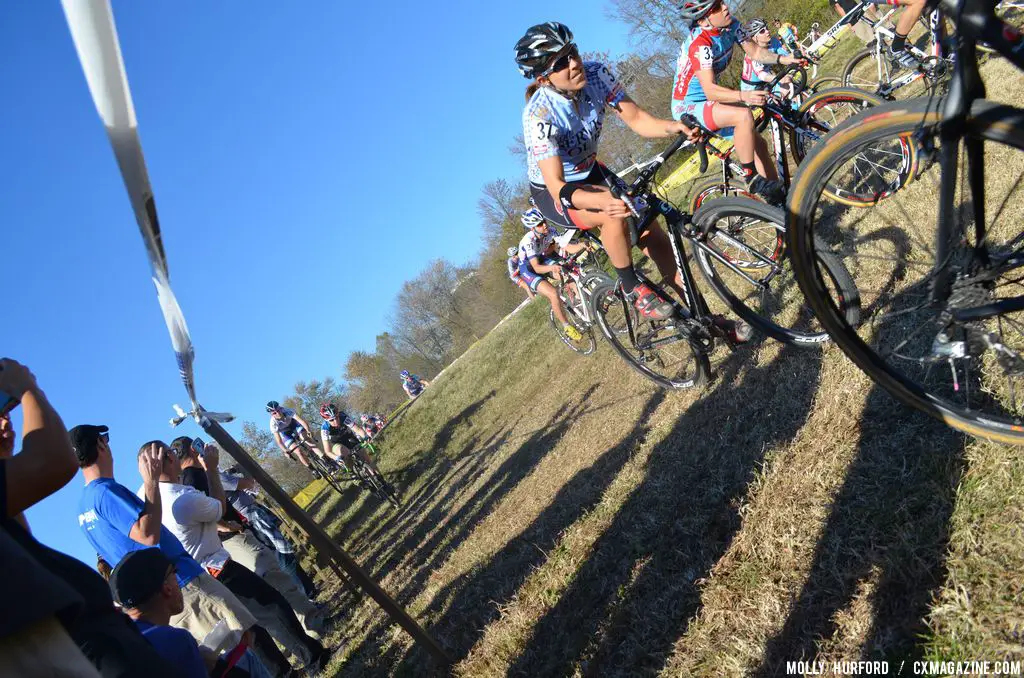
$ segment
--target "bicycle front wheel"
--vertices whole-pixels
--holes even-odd
[[[566,315],[572,325],[582,335],[578,341],[569,337],[561,323],[555,315],[553,307],[549,312],[549,317],[551,324],[559,338],[568,348],[581,355],[591,355],[596,349],[596,342],[592,328],[588,327],[578,319],[574,313],[569,309],[568,304],[565,304]]]
[[[727,196],[740,196],[760,200],[758,196],[748,192],[740,186],[740,182],[728,183],[720,176],[706,178],[696,183],[691,190],[690,207],[690,213],[695,212],[707,201]]]
[[[1024,297],[1024,152],[1024,111],[977,100],[957,145],[957,158],[952,209],[942,230],[937,229],[941,171],[937,158],[944,146],[936,131],[940,116],[932,102],[922,100],[888,103],[872,111],[871,119],[836,131],[827,144],[813,150],[799,170],[791,188],[787,238],[796,277],[814,312],[840,348],[869,376],[903,402],[929,414],[968,434],[1024,445],[1024,404],[1019,393],[1024,371],[1024,311],[1014,309]],[[936,149],[922,155],[916,180],[868,212],[846,208],[822,197],[829,182],[847,175],[865,148],[918,135]],[[850,323],[827,283],[821,256],[822,242],[830,255],[839,258],[855,280],[863,308],[861,324]],[[966,147],[979,150],[981,180],[985,191],[983,205],[967,184]]]
[[[856,53],[847,63],[843,70],[842,81],[844,86],[856,88],[867,92],[874,93],[891,80],[892,68],[890,61],[878,57],[873,49],[865,49]]]
[[[682,328],[682,320],[677,318],[660,321],[651,321],[640,317],[631,304],[624,297],[618,284],[609,281],[596,287],[591,295],[592,311],[600,329],[615,351],[636,371],[662,388],[671,389],[683,389],[701,386],[706,382],[710,367],[707,355],[690,339]]]
[[[707,236],[694,244],[695,259],[705,280],[736,314],[774,339],[801,346],[814,346],[828,340],[828,335],[805,302],[793,275],[789,261],[784,255],[784,214],[781,209],[743,198],[723,198],[707,204],[694,215],[694,225]],[[850,323],[856,323],[859,313],[856,287],[840,261],[824,253],[825,266],[833,293],[844,303]]]

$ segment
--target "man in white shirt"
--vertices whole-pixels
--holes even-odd
[[[159,490],[163,507],[162,524],[179,539],[188,553],[239,598],[256,617],[260,626],[311,670],[317,670],[326,664],[331,654],[318,641],[307,635],[292,609],[282,595],[257,575],[232,559],[219,540],[217,525],[226,511],[226,499],[217,468],[219,451],[211,445],[200,458],[210,486],[210,496],[180,483],[181,467],[180,460],[163,441],[151,441],[143,445],[141,452],[156,443],[164,449],[159,485]],[[283,655],[273,663],[280,665]]]

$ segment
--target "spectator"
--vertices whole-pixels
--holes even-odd
[[[144,482],[146,500],[141,500],[114,480],[112,453],[109,444],[109,432],[106,426],[81,425],[71,429],[71,441],[85,480],[85,486],[80,502],[79,525],[96,552],[109,563],[119,563],[127,553],[156,545],[174,565],[184,601],[184,611],[171,619],[172,625],[187,629],[200,644],[221,620],[234,632],[230,644],[237,644],[245,632],[252,630],[252,645],[262,660],[284,676],[291,668],[265,629],[257,628],[255,617],[235,595],[203,569],[187,552],[175,536],[161,524],[162,506],[158,483],[164,449],[153,445],[139,456],[139,470]]]
[[[219,655],[216,648],[201,647],[187,631],[169,625],[169,620],[184,609],[184,600],[174,572],[174,566],[158,548],[150,548],[128,553],[111,573],[110,586],[116,600],[136,623],[146,638],[165,660],[177,667],[186,678],[206,678],[210,676],[224,676],[228,678],[243,678],[252,675],[251,669],[259,665],[251,660],[244,646],[237,647],[224,658]]]
[[[242,526],[243,518],[228,504],[224,518],[217,525],[222,545],[233,561],[252,571],[273,587],[283,596],[307,631],[319,635],[323,630],[323,621],[314,603],[307,598],[296,579],[281,569],[273,550],[266,547]],[[214,444],[204,445],[201,440],[182,436],[172,441],[170,447],[181,466],[180,484],[193,488],[210,497],[210,484],[199,451],[217,450]],[[214,465],[214,471],[218,478],[222,477]]]
[[[3,613],[0,617],[0,670],[7,676],[86,676],[123,677],[143,675],[169,678],[178,675],[158,656],[125,616],[116,610],[103,578],[80,561],[45,546],[34,539],[22,512],[59,489],[74,477],[74,455],[63,423],[38,386],[29,370],[15,361],[0,359],[0,391],[20,402],[22,419],[22,450],[14,455],[15,432],[8,415],[0,416],[0,556],[4,572],[0,591]]]
[[[314,600],[316,594],[316,587],[312,578],[302,567],[296,556],[294,544],[280,531],[281,519],[272,511],[254,499],[255,482],[252,478],[244,477],[237,466],[234,466],[221,473],[222,483],[225,488],[228,501],[262,542],[277,553],[278,560],[283,570],[298,579],[307,597]]]
[[[232,592],[255,614],[261,626],[275,633],[273,637],[308,666],[322,666],[331,654],[316,640],[307,635],[285,598],[256,574],[233,560],[220,541],[217,527],[225,512],[226,500],[218,471],[219,450],[211,445],[200,459],[210,487],[210,496],[180,483],[181,463],[168,446],[160,441],[152,441],[143,445],[139,452],[140,460],[152,449],[159,449],[161,464],[157,478],[160,501],[167,506],[162,515],[163,524],[195,559]],[[278,660],[276,666],[282,666]]]

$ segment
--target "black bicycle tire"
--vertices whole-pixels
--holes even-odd
[[[787,240],[794,271],[802,291],[820,321],[843,352],[874,381],[903,403],[927,414],[964,433],[1016,445],[1024,444],[1024,422],[996,421],[992,415],[973,413],[943,400],[890,366],[863,341],[854,328],[848,326],[833,302],[819,275],[812,218],[820,197],[819,187],[826,179],[832,166],[836,166],[867,140],[903,133],[920,125],[938,123],[940,115],[932,101],[921,99],[888,103],[872,111],[871,120],[837,129],[829,143],[813,150],[794,181],[791,190],[787,224]],[[964,134],[1005,144],[1024,151],[1024,110],[979,99],[973,105],[964,127]]]
[[[769,336],[781,342],[802,347],[814,347],[828,341],[830,335],[824,330],[813,333],[804,333],[779,325],[748,306],[731,290],[718,274],[709,254],[701,248],[695,248],[695,260],[704,278],[720,298],[739,316]],[[775,223],[784,233],[785,213],[781,209],[759,202],[741,198],[724,198],[708,203],[693,216],[694,223],[700,231],[710,227],[705,224],[715,222],[724,215],[738,216],[743,214]],[[854,322],[859,321],[859,294],[851,276],[837,256],[825,255],[826,266],[833,283],[846,303],[849,319]],[[784,251],[772,260],[781,261],[786,257]],[[711,243],[707,242],[708,247],[713,247]]]
[[[843,81],[841,76],[833,75],[827,75],[823,76],[820,76],[812,80],[804,90],[814,93],[843,86]],[[824,83],[830,83],[826,86],[823,86]]]
[[[699,181],[694,183],[691,193],[689,211],[693,213],[713,195],[712,190],[716,188],[721,189],[726,186],[725,181],[719,176],[707,177]],[[740,189],[732,185],[728,186],[729,192],[720,190],[720,197],[741,196],[757,200],[761,198],[745,190],[747,189]]]
[[[596,322],[602,333],[619,356],[637,372],[662,388],[673,390],[681,390],[701,387],[707,382],[710,371],[710,362],[707,356],[695,347],[692,342],[688,342],[689,348],[694,358],[694,373],[692,377],[678,384],[640,365],[621,343],[616,335],[607,324],[603,315],[598,307],[601,299],[605,294],[614,293],[616,282],[601,285],[594,289],[591,299],[592,309]]]
[[[809,115],[821,108],[821,104],[831,101],[841,102],[856,98],[866,101],[870,101],[872,107],[882,104],[884,100],[876,95],[856,88],[846,87],[835,87],[816,91],[805,99],[797,110],[797,114],[802,121]],[[792,155],[798,164],[803,161],[805,154],[803,145],[797,141],[795,128],[790,133],[789,143]]]

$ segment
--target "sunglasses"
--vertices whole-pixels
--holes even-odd
[[[569,67],[570,63],[570,59],[580,60],[580,55],[575,44],[570,44],[568,50],[563,54],[555,58],[550,65],[547,71],[543,75],[547,75],[561,71]]]

